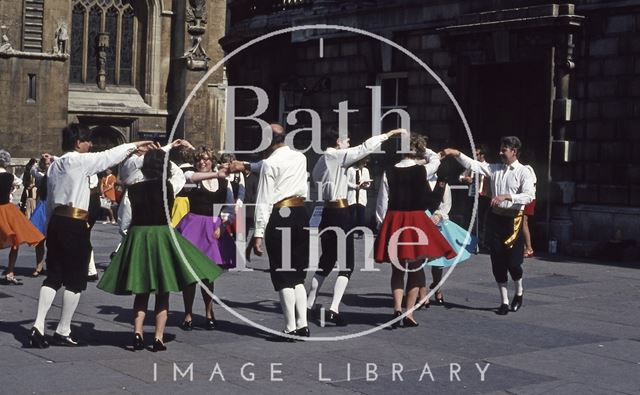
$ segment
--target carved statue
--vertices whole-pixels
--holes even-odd
[[[7,35],[8,27],[4,25],[2,25],[1,27],[0,25],[1,34],[0,49],[0,53],[9,53],[13,52],[13,49],[11,44]]]
[[[68,46],[67,44],[69,39],[67,26],[65,22],[58,22],[54,37],[55,37],[54,42],[54,46],[53,50],[54,54],[58,54],[59,55],[68,53]]]
[[[188,0],[189,5],[186,10],[186,21],[191,24],[201,25],[200,23],[207,24],[207,13],[206,0]]]
[[[187,60],[187,67],[191,70],[207,70],[209,58],[202,44],[202,35],[206,32],[207,13],[206,0],[189,0],[186,9],[186,21],[188,24],[187,31],[191,36],[192,46],[184,55]]]

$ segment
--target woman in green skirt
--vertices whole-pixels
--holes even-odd
[[[213,282],[223,270],[167,224],[165,209],[165,202],[170,211],[175,195],[184,184],[184,176],[177,166],[170,162],[170,179],[165,182],[162,177],[165,152],[161,150],[152,150],[144,156],[141,170],[144,177],[144,181],[128,186],[128,193],[132,211],[131,226],[120,248],[98,284],[98,288],[117,295],[135,295],[134,304],[134,350],[141,350],[145,348],[143,337],[143,325],[150,293],[155,294],[155,337],[152,351],[166,351],[163,341],[163,334],[167,319],[170,292],[179,292],[189,285],[199,282]],[[162,191],[166,186],[166,196]]]

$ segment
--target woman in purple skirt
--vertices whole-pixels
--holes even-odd
[[[220,240],[223,235],[224,229],[223,223],[230,219],[234,205],[233,191],[227,180],[223,177],[199,181],[196,188],[189,192],[189,213],[182,218],[176,228],[181,234],[212,260],[216,264],[227,269],[235,266],[235,253],[223,250]],[[185,309],[185,316],[181,328],[186,331],[193,329],[192,316],[192,309],[195,296],[195,284],[183,289],[183,298]],[[198,173],[211,173],[216,160],[212,151],[202,146],[197,152],[195,166]],[[202,289],[202,296],[205,304],[206,318],[205,329],[210,330],[215,329],[216,324],[213,312],[213,302],[206,290]],[[213,282],[206,286],[213,292]]]

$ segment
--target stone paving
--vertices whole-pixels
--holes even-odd
[[[583,394],[640,393],[640,269],[603,263],[537,258],[525,261],[525,304],[519,312],[500,317],[493,312],[498,303],[498,292],[492,278],[488,256],[480,254],[455,269],[445,286],[446,304],[415,313],[419,328],[384,329],[348,340],[284,343],[272,341],[272,337],[217,305],[215,309],[220,329],[211,332],[196,327],[191,333],[180,330],[182,300],[180,295],[171,295],[171,311],[165,337],[168,351],[159,353],[128,350],[132,335],[131,314],[132,298],[107,294],[90,285],[82,297],[72,329],[87,346],[74,348],[51,347],[44,350],[27,348],[27,333],[35,317],[38,289],[42,280],[28,277],[35,263],[33,248],[21,248],[17,272],[25,284],[21,286],[0,285],[0,394],[44,393],[224,393],[299,394],[305,393],[366,394],[401,393]],[[355,272],[341,310],[351,324],[345,327],[310,325],[312,336],[344,336],[376,328],[392,316],[388,265],[379,265],[380,272]],[[249,265],[254,272],[225,273],[216,283],[215,292],[227,306],[251,321],[278,331],[283,328],[278,299],[269,282],[266,258],[254,258]],[[91,235],[100,268],[108,265],[108,255],[119,241],[115,226],[98,224]],[[47,334],[52,335],[60,312],[61,295],[57,297],[47,322]],[[335,274],[325,283],[318,301],[328,307]],[[197,296],[195,326],[204,324],[202,301]],[[152,316],[148,315],[146,330],[147,341],[153,337]],[[0,265],[6,266],[7,250],[0,250]]]

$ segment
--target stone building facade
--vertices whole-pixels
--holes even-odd
[[[46,0],[0,1],[0,24],[2,28],[2,44],[0,51],[0,145],[15,157],[29,158],[44,152],[60,153],[60,130],[69,122],[78,120],[89,125],[94,132],[96,149],[106,148],[119,143],[140,139],[166,140],[182,105],[195,83],[224,55],[217,41],[225,33],[226,3],[222,0]],[[176,128],[176,136],[185,137],[197,145],[203,144],[219,149],[221,145],[220,134],[223,126],[224,92],[224,76],[221,68],[210,76],[196,93]]]
[[[397,43],[428,65],[457,99],[467,119],[476,144],[483,143],[493,149],[491,159],[497,161],[498,138],[503,135],[519,135],[524,142],[523,162],[531,163],[537,171],[538,204],[534,228],[536,250],[546,250],[548,240],[556,239],[562,252],[619,259],[637,259],[640,230],[640,154],[640,134],[637,127],[640,120],[640,1],[575,0],[569,4],[530,0],[401,0],[396,1],[260,0],[228,0],[228,29],[221,43],[227,53],[264,34],[292,26],[315,25],[337,25],[361,29]],[[369,36],[335,28],[314,27],[277,35],[256,43],[236,54],[227,65],[229,85],[254,85],[266,90],[271,103],[261,118],[284,121],[297,108],[312,108],[320,114],[323,128],[338,124],[338,103],[348,100],[350,110],[348,127],[351,139],[358,143],[371,135],[377,119],[388,111],[397,111],[382,119],[383,130],[400,124],[399,109],[410,113],[411,129],[428,135],[435,150],[453,145],[468,153],[472,151],[460,114],[436,79],[404,52]],[[260,130],[254,121],[235,121],[237,149],[256,148]],[[248,91],[236,94],[236,114],[251,114],[256,108],[256,95]],[[453,183],[460,169],[449,161],[441,171]],[[381,86],[381,107],[374,108],[370,86]],[[311,139],[310,133],[299,132],[295,144],[305,148]],[[290,129],[312,125],[309,114],[299,114],[298,123]],[[465,193],[457,191],[454,210],[464,205]],[[380,175],[379,158],[374,160],[374,174]],[[308,150],[311,163],[317,155]]]

